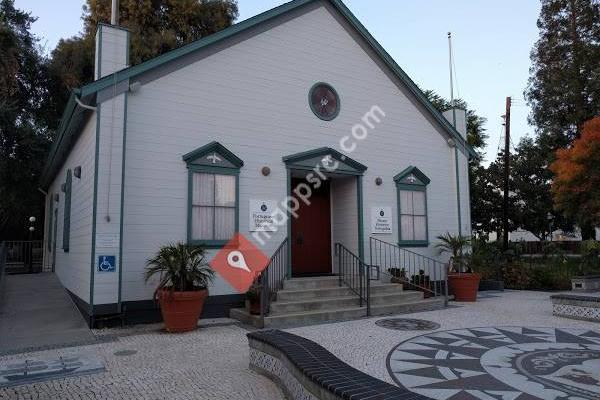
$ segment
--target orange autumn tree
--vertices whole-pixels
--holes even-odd
[[[600,116],[587,121],[584,125],[581,137],[575,140],[570,148],[558,150],[556,160],[549,168],[556,174],[552,186],[555,207],[566,215],[576,219],[583,230],[592,228],[600,225]]]

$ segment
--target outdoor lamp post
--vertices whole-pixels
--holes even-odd
[[[37,219],[33,216],[32,216],[28,219],[31,225],[28,229],[29,233],[29,240],[26,244],[27,248],[26,256],[27,254],[27,260],[26,260],[28,264],[29,273],[33,273],[33,235],[35,231],[35,227],[34,224],[36,220]]]

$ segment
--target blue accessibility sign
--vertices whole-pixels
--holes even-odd
[[[115,272],[116,270],[116,257],[113,255],[100,255],[102,256],[98,256],[98,272]]]

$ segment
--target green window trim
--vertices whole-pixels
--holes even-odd
[[[417,168],[411,165],[393,178],[396,183],[397,195],[398,225],[398,245],[401,247],[429,247],[428,211],[427,192],[427,187],[431,180]],[[424,193],[424,215],[419,214],[417,215],[425,218],[425,240],[404,240],[402,237],[402,215],[401,192],[403,191],[418,191]],[[418,214],[411,214],[413,216]]]
[[[47,224],[47,251],[51,253],[52,251],[52,237],[53,229],[52,231],[53,221],[54,208],[53,204],[54,200],[54,195],[50,193],[48,196],[49,201],[48,202],[47,219],[48,217]]]
[[[70,230],[71,204],[72,182],[72,174],[71,169],[67,170],[67,175],[66,180],[64,185],[65,199],[64,207],[63,226],[63,245],[62,247],[64,252],[69,252],[70,248]]]
[[[240,169],[243,165],[243,161],[236,156],[218,142],[212,142],[207,145],[201,147],[183,156],[183,161],[186,162],[188,171],[188,198],[187,231],[187,240],[188,244],[198,245],[205,248],[214,249],[222,248],[228,243],[230,239],[224,240],[204,240],[194,239],[192,233],[193,197],[193,180],[194,174],[199,173],[217,175],[226,175],[235,176],[235,199],[234,222],[234,233],[239,232],[239,179]],[[210,159],[213,164],[221,163],[221,166],[206,165],[206,159]]]

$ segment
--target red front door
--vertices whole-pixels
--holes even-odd
[[[309,206],[299,199],[300,207],[297,212],[298,218],[292,217],[291,227],[292,259],[292,272],[294,276],[328,274],[332,273],[331,262],[331,222],[329,182],[323,180],[321,186],[317,189],[313,189]],[[292,179],[292,190],[300,183],[306,183],[305,179]]]

